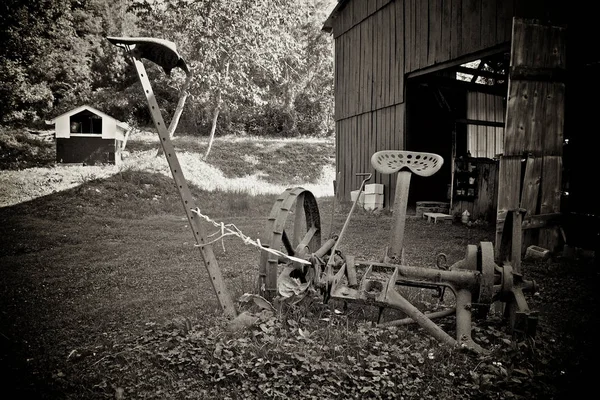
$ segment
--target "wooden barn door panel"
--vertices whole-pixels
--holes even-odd
[[[504,143],[504,153],[500,161],[496,248],[498,254],[505,220],[508,210],[527,209],[523,227],[532,226],[527,221],[541,214],[546,216],[560,212],[564,118],[565,70],[566,28],[544,24],[538,21],[514,18],[513,24],[510,69]],[[525,231],[523,244],[537,244],[555,252],[559,239],[557,227],[543,225],[539,230],[529,229]]]

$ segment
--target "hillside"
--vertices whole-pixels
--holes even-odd
[[[310,190],[317,196],[329,196],[333,195],[334,163],[334,139],[276,139],[230,136],[217,138],[208,161],[202,161],[206,143],[206,138],[175,137],[174,144],[187,181],[199,189],[208,191],[241,192],[252,194],[279,194],[289,186],[301,185]],[[136,132],[126,145],[126,156],[120,166],[88,166],[54,163],[55,151],[53,142],[23,131],[13,136],[5,133],[1,138],[5,160],[0,163],[0,207],[13,205],[42,196],[76,187],[90,180],[107,178],[117,173],[127,170],[162,174],[171,176],[165,156],[155,157],[159,144],[157,136],[149,132]]]

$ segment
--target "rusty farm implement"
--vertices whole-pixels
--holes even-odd
[[[487,242],[467,246],[465,257],[448,268],[440,265],[433,267],[405,265],[403,244],[407,201],[411,175],[431,176],[440,169],[443,159],[437,154],[392,150],[383,150],[372,155],[371,164],[381,174],[397,174],[396,193],[390,239],[380,260],[364,260],[339,250],[339,244],[343,239],[358,201],[354,202],[339,234],[331,234],[327,240],[322,241],[321,218],[316,198],[311,192],[300,187],[286,189],[276,201],[268,217],[262,243],[256,243],[260,248],[258,292],[267,299],[300,297],[310,288],[320,294],[324,303],[335,300],[379,308],[378,325],[396,325],[413,321],[442,343],[467,348],[480,352],[484,351],[471,337],[472,318],[486,318],[493,303],[502,305],[504,316],[511,330],[529,335],[535,334],[537,314],[529,309],[524,294],[537,291],[535,282],[527,280],[508,263],[502,263],[495,257],[493,243]],[[165,125],[141,59],[145,58],[161,66],[168,75],[175,66],[185,71],[189,82],[192,74],[172,42],[151,38],[123,38],[109,37],[110,42],[127,50],[132,58],[166,157],[181,198],[191,228],[219,302],[226,316],[235,317],[236,310],[224,283],[218,264],[200,221],[202,215],[195,211],[195,206],[168,133],[174,129]],[[444,310],[428,313],[422,311],[409,301],[403,292],[407,287],[433,291],[441,298],[448,291],[454,295],[453,304]],[[453,336],[435,323],[434,319],[451,315],[456,317],[456,331]],[[382,311],[388,308],[398,310],[405,314],[406,319],[382,322]],[[359,174],[364,176],[360,189],[370,180],[372,174]]]

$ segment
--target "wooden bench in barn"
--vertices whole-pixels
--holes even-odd
[[[439,221],[443,223],[451,224],[453,220],[453,216],[448,214],[432,212],[427,212],[423,213],[423,218],[426,218],[428,222],[432,222],[437,223]]]

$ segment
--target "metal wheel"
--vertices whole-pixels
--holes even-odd
[[[483,319],[488,315],[491,305],[493,301],[495,273],[494,250],[493,244],[490,242],[480,242],[480,253],[478,263],[478,271],[482,273],[479,291],[474,297],[474,301],[477,305],[475,317]]]
[[[298,257],[315,252],[321,245],[321,227],[320,216],[316,199],[310,191],[299,187],[287,189],[281,194],[272,207],[263,236],[263,246],[275,249],[294,256]],[[261,254],[259,269],[259,293],[268,299],[274,298],[277,293],[277,286],[278,266],[280,262],[287,263],[286,259],[281,261],[277,255],[264,251]]]

